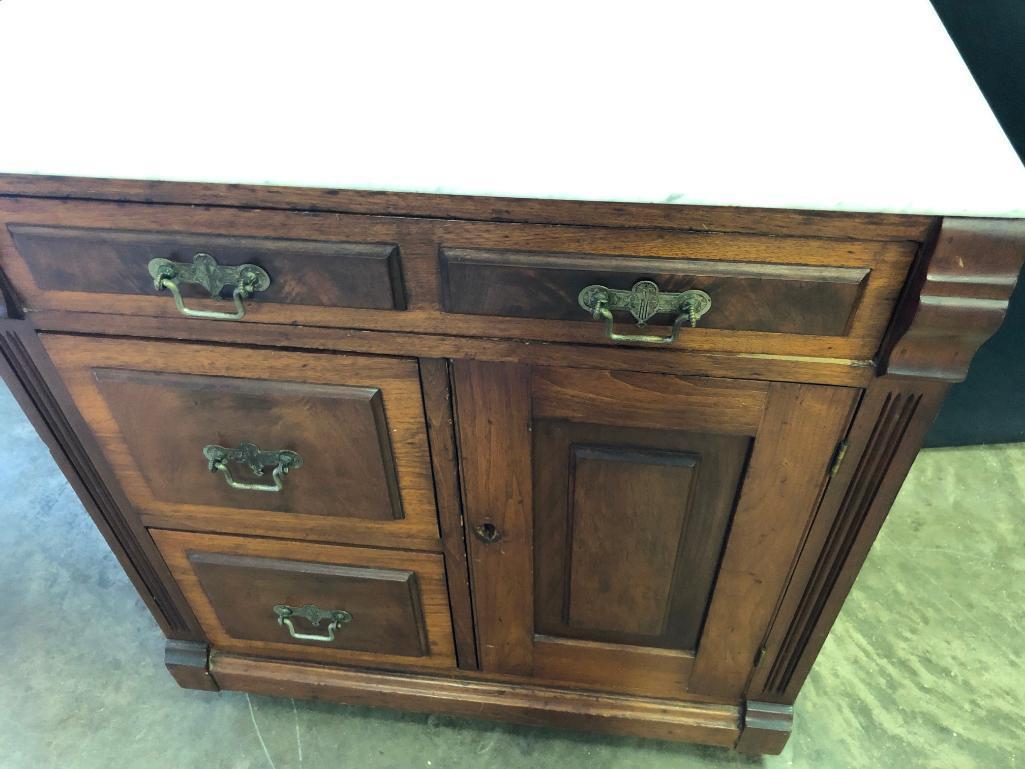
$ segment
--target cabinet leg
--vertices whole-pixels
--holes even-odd
[[[208,665],[209,659],[209,646],[205,643],[193,641],[175,640],[167,640],[165,648],[165,665],[170,673],[181,687],[185,688],[218,692],[220,688],[210,673]]]
[[[766,754],[777,755],[782,751],[791,733],[793,717],[793,706],[754,701],[747,701],[744,710],[741,733],[736,748],[739,752],[751,754]]]

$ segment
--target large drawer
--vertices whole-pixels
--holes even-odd
[[[442,556],[438,555],[169,531],[152,530],[152,536],[215,649],[225,651],[332,663],[455,668],[454,647]]]
[[[396,547],[440,548],[418,363],[411,359],[256,350],[177,343],[43,335],[43,342],[87,424],[96,437],[121,488],[146,525]]]

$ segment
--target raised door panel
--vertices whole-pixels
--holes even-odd
[[[827,477],[826,467],[847,423],[858,391],[838,388],[479,363],[458,361],[454,367],[467,523],[472,530],[491,524],[498,537],[472,537],[469,546],[481,663],[483,670],[605,690],[660,697],[706,696],[734,698],[742,686]]]
[[[94,432],[124,493],[147,526],[440,550],[432,475],[418,367],[415,360],[257,350],[165,342],[132,341],[44,335],[42,339],[87,425]],[[276,471],[279,452],[291,452],[301,460],[279,476]],[[229,451],[228,458],[215,464],[209,451]]]
[[[534,423],[535,631],[546,636],[690,651],[694,651],[749,442],[749,438],[678,431],[614,427],[554,420],[540,420]]]

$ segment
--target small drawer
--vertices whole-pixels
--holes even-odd
[[[601,286],[618,295],[620,307],[612,306],[617,327],[624,333],[661,334],[660,326],[671,326],[679,311],[669,308],[673,295],[696,290],[706,293],[711,304],[693,320],[704,329],[830,336],[846,336],[870,271],[864,267],[760,263],[756,261],[725,261],[574,254],[545,254],[504,251],[446,248],[441,251],[446,310],[454,313],[586,322],[591,313],[581,305],[581,292],[589,286]],[[652,330],[629,329],[641,322]],[[659,295],[670,295],[660,307]]]
[[[150,533],[214,648],[223,651],[342,664],[455,668],[453,639],[442,557],[438,555],[154,530]]]
[[[447,223],[439,226],[437,256],[441,309],[448,314],[448,328],[471,327],[481,335],[544,341],[645,346],[660,343],[673,349],[720,353],[788,355],[865,361],[876,353],[918,246],[908,242],[716,232],[692,232],[626,228],[542,226],[519,224]]]
[[[264,322],[324,322],[346,310],[404,310],[406,305],[396,228],[390,223],[360,217],[264,210],[80,202],[10,201],[0,205],[0,220],[5,225],[0,250],[5,252],[4,268],[29,308]]]
[[[435,549],[440,548],[418,364],[410,359],[260,350],[177,343],[43,335],[43,341],[85,421],[93,431],[122,489],[146,525],[384,546]]]

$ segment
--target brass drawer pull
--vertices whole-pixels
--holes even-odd
[[[578,295],[578,303],[597,320],[603,320],[607,337],[613,341],[668,345],[676,341],[681,325],[689,321],[691,327],[697,326],[697,320],[711,308],[711,297],[704,291],[693,289],[678,293],[662,292],[653,281],[643,280],[636,283],[630,290],[612,289],[599,285],[586,286]],[[666,336],[621,334],[614,331],[614,311],[630,311],[639,327],[644,327],[649,319],[657,314],[676,312],[677,316],[672,325],[670,334]]]
[[[301,467],[303,463],[302,457],[294,451],[285,450],[277,451],[262,451],[253,443],[241,442],[238,448],[233,449],[215,445],[208,445],[203,448],[203,453],[209,463],[210,472],[219,471],[224,475],[229,486],[235,489],[256,491],[279,492],[283,489],[283,477],[293,470]],[[228,466],[228,462],[236,462],[247,466],[256,476],[262,476],[265,467],[274,465],[272,475],[273,485],[238,481],[234,479]]]
[[[291,637],[300,640],[325,642],[329,643],[335,641],[335,631],[342,625],[352,621],[352,617],[349,612],[342,610],[323,610],[310,604],[297,608],[282,604],[273,606],[273,610],[278,618],[278,624],[286,627]],[[325,635],[301,633],[296,630],[291,617],[301,617],[318,629],[324,620],[330,620]]]
[[[173,296],[178,309],[184,316],[218,320],[241,320],[246,312],[243,300],[249,298],[254,292],[266,290],[270,284],[270,278],[262,268],[252,264],[245,264],[235,267],[218,265],[213,257],[205,253],[196,253],[192,264],[177,262],[162,258],[152,259],[148,264],[148,270],[158,291],[167,289]],[[191,309],[186,307],[178,283],[196,284],[207,290],[212,298],[220,298],[221,291],[227,286],[235,286],[232,295],[236,309],[234,313]]]

